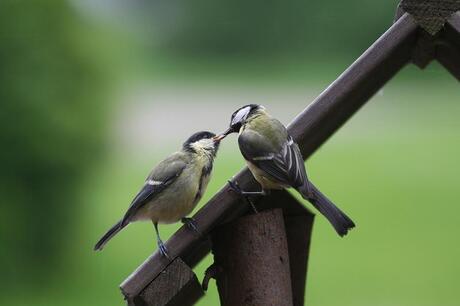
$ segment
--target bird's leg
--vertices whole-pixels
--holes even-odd
[[[243,197],[250,205],[255,213],[258,213],[258,211],[255,205],[249,197],[250,196],[264,196],[268,194],[265,190],[261,189],[263,190],[259,192],[252,192],[242,191],[237,182],[233,182],[229,180],[228,182],[231,189],[233,191]]]
[[[161,239],[160,235],[159,234],[158,228],[158,224],[157,222],[153,222],[154,226],[156,232],[157,240],[158,247],[160,254],[168,259],[171,259],[168,254],[167,248],[166,247]]]
[[[181,222],[187,226],[188,228],[192,230],[196,233],[201,236],[201,234],[198,229],[196,221],[192,218],[185,217],[181,218]]]
[[[232,191],[233,191],[243,196],[265,196],[269,194],[266,190],[262,189],[261,191],[244,191],[240,188],[238,183],[237,182],[233,182],[229,180],[228,182]]]

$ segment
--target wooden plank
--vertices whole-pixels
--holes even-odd
[[[460,81],[460,12],[455,13],[448,20],[440,36],[440,40],[437,44],[436,53],[436,59],[453,75]]]
[[[314,214],[308,210],[305,206],[301,205],[289,192],[281,191],[273,191],[269,197],[263,198],[258,206],[262,209],[282,208],[285,223],[288,246],[291,275],[291,280],[293,295],[293,306],[301,306],[305,305],[305,294],[309,255],[312,231],[314,219]]]
[[[442,39],[449,42],[449,43],[458,48],[460,48],[460,12],[457,12],[450,17],[447,22],[441,35]]]
[[[129,301],[129,305],[142,306],[185,306],[192,305],[202,297],[204,293],[201,286],[192,270],[179,258],[176,258],[172,263],[149,284],[147,286],[139,295],[139,296]]]
[[[436,52],[436,59],[460,82],[460,48],[451,44],[448,42],[444,42],[439,44],[438,44]]]
[[[289,306],[293,305],[288,246],[282,209],[274,209],[242,217],[221,227],[216,228],[213,233],[213,244],[214,264],[218,266],[221,272],[217,275],[216,279],[220,300],[222,306],[235,306],[270,305]]]
[[[291,273],[291,279],[293,295],[293,306],[301,306],[306,305],[305,301],[307,278],[309,256],[313,223],[313,216],[285,216],[286,229],[286,233],[288,241],[288,245]]]
[[[418,36],[412,55],[412,62],[420,68],[423,69],[435,58],[436,50],[435,43],[436,37],[431,35],[424,31],[420,30]]]
[[[298,142],[306,159],[322,144],[364,104],[374,93],[410,60],[411,49],[414,45],[417,27],[411,15],[405,14],[396,22],[333,83],[289,125],[289,131]],[[249,208],[241,203],[240,197],[230,192],[230,188],[226,184],[194,217],[199,228],[206,236],[216,225],[240,215]],[[121,290],[126,297],[136,296],[171,262],[156,252],[151,256],[132,274],[121,284]],[[173,259],[179,256],[185,259],[187,254],[200,243],[200,239],[192,232],[182,226],[166,243],[170,255]],[[235,177],[242,188],[247,190],[258,188],[249,171],[246,168]]]

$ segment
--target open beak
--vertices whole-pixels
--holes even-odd
[[[213,139],[215,142],[219,142],[227,136],[228,135],[222,134],[218,135],[217,135],[213,137]]]
[[[225,137],[234,132],[235,131],[231,128],[230,127],[227,131],[219,135],[217,135],[214,137],[213,138],[214,141],[219,142],[225,138]]]

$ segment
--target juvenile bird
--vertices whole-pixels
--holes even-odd
[[[304,162],[299,148],[282,123],[268,114],[263,106],[255,104],[243,106],[232,114],[229,130],[217,137],[220,140],[232,133],[239,133],[238,142],[240,150],[247,163],[249,169],[262,188],[259,192],[242,191],[236,183],[229,181],[231,188],[243,196],[258,195],[266,195],[272,189],[281,189],[293,187],[321,213],[327,218],[340,236],[346,235],[349,230],[355,226],[354,222],[325,196],[308,180]]]
[[[204,193],[209,182],[213,166],[213,162],[219,147],[220,140],[212,132],[197,132],[186,140],[181,150],[171,155],[157,165],[148,176],[142,188],[133,200],[123,218],[111,228],[107,232],[95,245],[94,250],[101,250],[110,239],[129,224],[135,221],[152,220],[155,229],[159,251],[162,255],[168,257],[168,252],[159,235],[158,228],[158,223],[174,223],[180,220],[193,230],[197,231],[196,225],[193,219],[185,217],[192,212]]]

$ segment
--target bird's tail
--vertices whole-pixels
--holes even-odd
[[[107,231],[104,235],[96,244],[94,248],[95,251],[99,251],[102,250],[106,243],[114,236],[126,226],[127,224],[122,225],[122,220],[121,220],[118,222]]]
[[[312,203],[315,208],[328,219],[338,234],[342,237],[346,235],[350,229],[354,228],[355,226],[354,222],[343,212],[336,206],[309,181],[307,183],[296,189],[301,193],[302,197]]]

